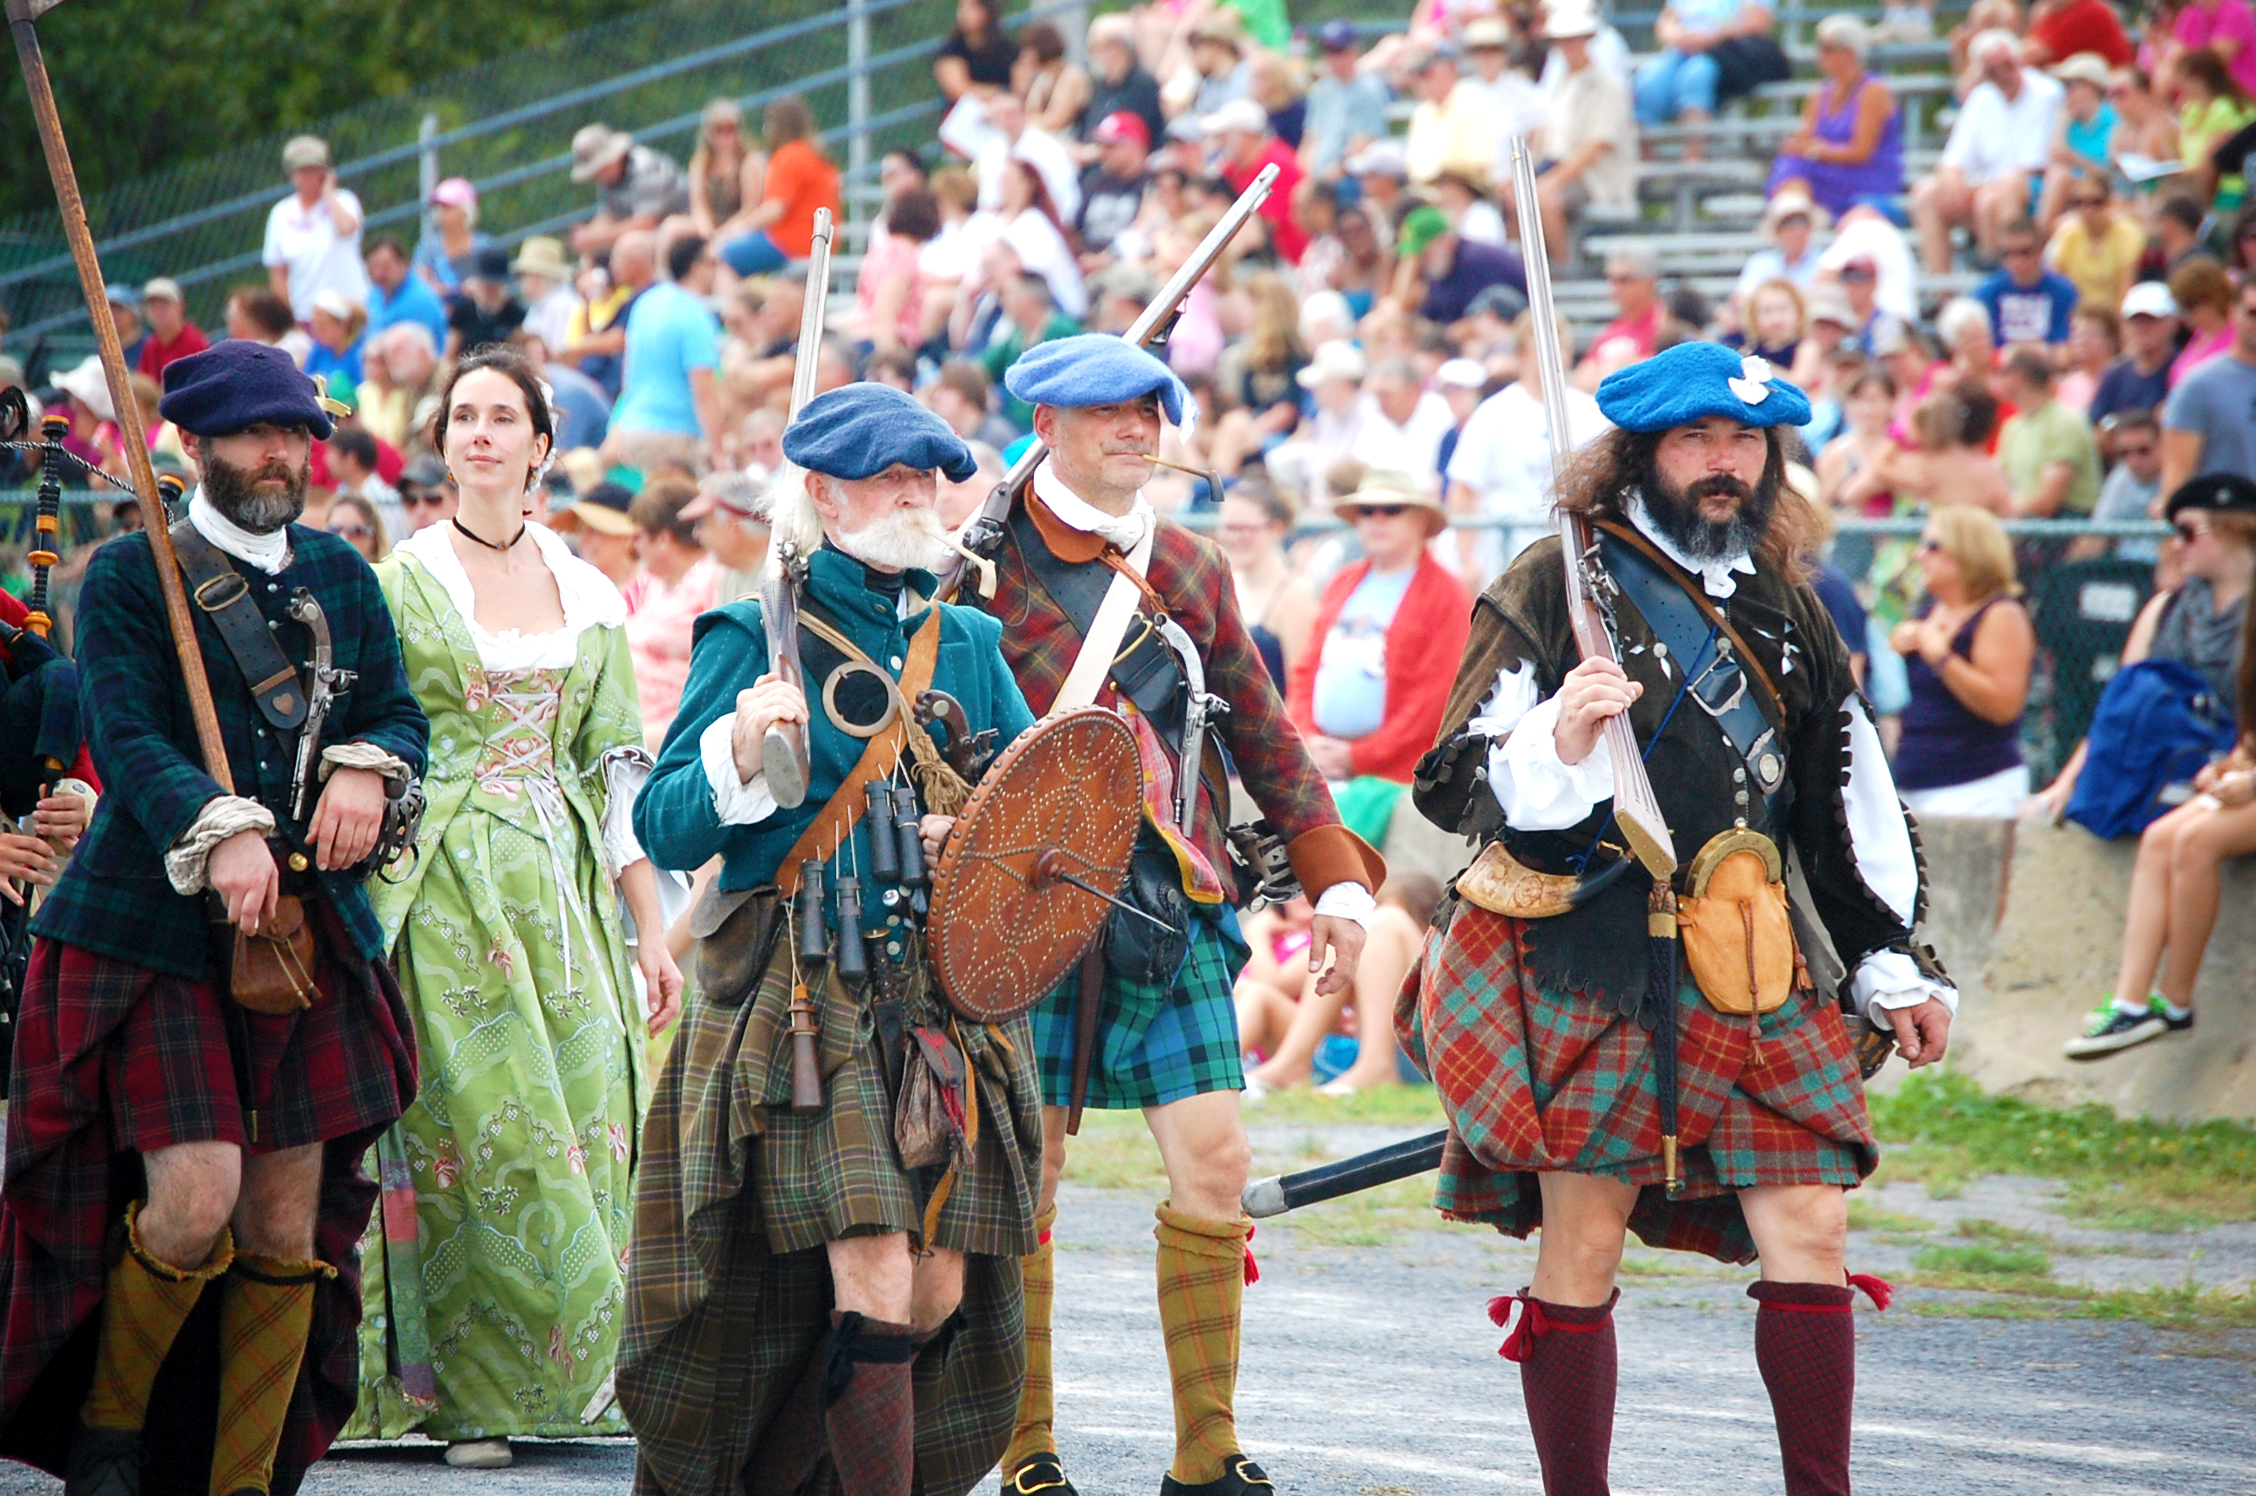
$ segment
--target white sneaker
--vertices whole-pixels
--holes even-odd
[[[499,1469],[511,1467],[514,1456],[506,1437],[449,1442],[444,1459],[449,1467],[474,1469]]]

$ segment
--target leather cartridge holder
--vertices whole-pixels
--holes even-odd
[[[1775,843],[1758,833],[1742,828],[1717,834],[1698,852],[1688,870],[1689,892],[1679,897],[1677,919],[1684,957],[1705,1000],[1720,1013],[1744,1015],[1769,1012],[1783,1005],[1794,990],[1798,969],[1782,857]]]
[[[284,893],[279,897],[275,914],[253,934],[236,927],[229,988],[234,1001],[249,1011],[272,1016],[287,1015],[309,1007],[315,990],[316,936],[301,897]]]

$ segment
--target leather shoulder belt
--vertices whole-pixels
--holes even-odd
[[[298,673],[277,642],[268,621],[252,597],[251,584],[231,563],[229,559],[184,517],[169,528],[172,543],[194,604],[211,619],[249,686],[262,716],[275,729],[294,732],[305,723],[309,704]]]
[[[1113,571],[1097,562],[1072,566],[1051,552],[1022,503],[1011,512],[1009,530],[1035,579],[1081,633],[1085,637],[1112,582]],[[1112,664],[1111,680],[1146,715],[1162,725],[1171,740],[1180,728],[1183,677],[1179,663],[1155,630],[1146,627]]]
[[[1776,694],[1759,665],[1751,659],[1719,612],[1711,616],[1681,583],[1633,544],[1608,529],[1600,533],[1603,566],[1682,671],[1699,667],[1690,684],[1689,697],[1714,721],[1744,763],[1748,775],[1764,797],[1771,827],[1782,832],[1791,797],[1784,750],[1763,700]]]

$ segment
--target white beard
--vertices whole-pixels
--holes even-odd
[[[840,550],[869,565],[895,570],[935,570],[953,552],[948,537],[935,510],[926,508],[896,511],[858,531],[838,533],[834,541]]]

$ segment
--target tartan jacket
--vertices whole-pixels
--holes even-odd
[[[287,814],[296,741],[271,729],[259,713],[247,682],[209,617],[191,607],[234,784],[224,787],[205,772],[147,536],[138,532],[102,546],[88,567],[77,612],[82,721],[92,761],[105,787],[92,825],[32,923],[34,934],[192,980],[208,976],[207,911],[203,898],[174,892],[162,856],[216,796],[231,793],[258,800],[274,813],[279,836],[302,841],[306,827]],[[325,746],[359,740],[393,754],[421,775],[429,725],[409,686],[392,620],[370,567],[348,542],[311,527],[291,525],[289,566],[274,576],[229,556],[292,662],[303,668],[312,646],[306,629],[287,617],[286,604],[299,586],[311,591],[327,615],[337,668],[358,672],[353,688],[339,695],[322,734]],[[340,874],[317,874],[361,955],[373,961],[385,954],[378,924],[361,883]]]
[[[1248,794],[1287,842],[1294,871],[1311,900],[1337,882],[1355,881],[1376,892],[1386,875],[1380,854],[1343,826],[1326,783],[1309,758],[1242,620],[1226,558],[1214,543],[1160,516],[1146,579],[1190,637],[1204,662],[1208,689],[1231,707],[1214,728]],[[1079,630],[1032,573],[1012,529],[1006,529],[994,598],[979,602],[1003,624],[1002,648],[1030,707],[1046,713],[1064,683],[1082,644]],[[1020,499],[1042,541],[1057,558],[1071,564],[1098,566],[1107,542],[1059,521],[1029,486]],[[1226,797],[1217,797],[1210,766],[1191,837],[1215,869],[1227,876]]]

